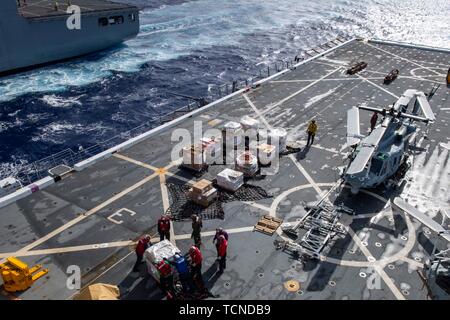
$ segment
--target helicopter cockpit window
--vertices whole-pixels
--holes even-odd
[[[375,156],[372,160],[371,164],[370,171],[376,175],[380,175],[379,174],[383,166],[384,161],[383,160],[376,157]]]

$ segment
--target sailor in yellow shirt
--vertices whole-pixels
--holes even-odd
[[[308,136],[307,146],[311,144],[312,145],[314,141],[314,138],[318,128],[315,120],[311,120],[311,121],[308,126],[307,130]]]

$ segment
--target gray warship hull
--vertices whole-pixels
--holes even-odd
[[[28,0],[26,5],[18,7],[15,0],[4,0],[0,5],[0,75],[4,75],[84,55],[109,48],[135,36],[139,30],[139,12],[136,7],[99,0],[89,1],[85,0],[71,1],[71,5],[78,5],[81,9],[80,15],[81,19],[80,29],[69,29],[66,24],[70,15],[66,12],[68,4],[62,4],[55,10],[53,1],[40,1]]]

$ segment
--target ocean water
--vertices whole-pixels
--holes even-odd
[[[67,148],[89,147],[99,141],[105,140],[188,103],[185,99],[174,96],[169,92],[184,93],[200,97],[206,96],[211,85],[228,83],[235,79],[243,79],[266,65],[284,59],[290,59],[301,51],[339,36],[364,36],[403,41],[450,48],[450,0],[405,0],[399,1],[377,0],[276,0],[195,0],[191,1],[143,0],[121,0],[141,7],[141,31],[137,37],[115,48],[83,58],[33,71],[0,79],[0,173],[4,174],[19,164],[31,162]]]

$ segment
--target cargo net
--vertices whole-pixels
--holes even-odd
[[[224,203],[235,201],[256,201],[273,197],[261,187],[247,184],[245,184],[234,193],[223,190],[214,183],[214,187],[218,190],[218,198],[206,208],[191,201],[187,196],[190,186],[184,184],[166,183],[171,199],[171,204],[165,213],[171,215],[172,219],[176,221],[189,220],[192,214],[196,214],[202,217],[202,219],[224,219],[224,211],[222,205]]]

